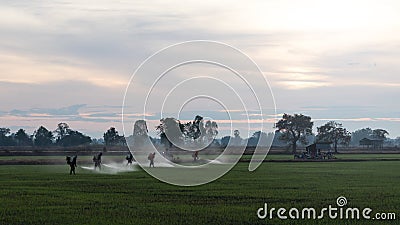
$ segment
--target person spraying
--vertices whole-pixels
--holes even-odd
[[[70,167],[70,174],[71,176],[73,172],[74,176],[76,174],[75,171],[75,170],[77,166],[77,157],[76,155],[72,157],[68,156],[66,158],[67,163]]]
[[[150,162],[150,166],[148,167],[152,167],[152,165],[154,169],[154,164],[155,154],[157,153],[153,152],[155,153],[150,153],[148,157],[148,159]]]
[[[100,152],[100,153],[94,156],[93,159],[94,165],[94,169],[99,168],[100,171],[101,169],[101,162],[102,152]]]
[[[192,154],[193,160],[195,163],[199,158],[198,153],[200,152],[196,151]]]
[[[130,163],[132,166],[133,158],[134,160],[132,153],[129,153],[126,157],[127,163],[127,167]]]

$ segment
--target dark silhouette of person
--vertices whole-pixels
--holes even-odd
[[[133,161],[133,157],[132,153],[129,153],[126,157],[127,162],[128,160],[127,165],[131,164],[131,166]]]
[[[199,159],[198,155],[198,151],[195,151],[192,155],[192,156],[195,162],[196,161]]]
[[[72,158],[69,156],[66,157],[67,164],[70,166],[70,175],[72,175],[72,172],[75,176],[76,172],[75,174],[75,169],[77,166],[76,162],[77,160],[77,155],[73,156]]]
[[[93,161],[95,165],[94,164],[94,168],[95,170],[98,166],[99,170],[101,170],[101,162],[102,152],[100,152],[100,153],[96,155],[93,157]]]
[[[150,153],[148,157],[148,160],[150,160],[150,166],[149,167],[153,166],[154,169],[154,164],[155,154],[157,153],[153,152],[155,153]]]

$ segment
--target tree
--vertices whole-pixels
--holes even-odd
[[[311,117],[300,114],[289,115],[285,113],[282,118],[277,122],[275,126],[280,133],[282,133],[281,139],[291,143],[293,153],[296,153],[297,147],[297,142],[300,141],[305,144],[307,143],[306,136],[312,134],[313,121],[311,123]]]
[[[216,122],[208,120],[205,124],[205,135],[208,140],[209,141],[215,138],[218,134],[218,126]]]
[[[371,128],[362,128],[364,129],[360,129],[353,132],[351,136],[351,143],[354,145],[359,145],[359,141],[364,138],[386,140],[386,136],[389,134],[386,130],[382,129],[376,129],[372,130]]]
[[[8,128],[0,128],[0,137],[4,137],[10,134],[10,129]]]
[[[60,142],[58,141],[60,140],[69,134],[71,130],[68,124],[66,123],[59,123],[57,126],[56,130],[54,132],[56,135],[56,143]]]
[[[383,129],[374,129],[372,132],[372,138],[377,139],[386,140],[386,135],[390,134],[385,130]]]
[[[140,136],[147,136],[148,132],[148,130],[147,125],[145,120],[137,120],[134,125],[133,135]]]
[[[16,144],[20,146],[29,146],[33,144],[32,142],[32,138],[26,133],[24,129],[20,129],[15,133],[14,137],[16,141]]]
[[[105,143],[104,144],[104,139],[102,138],[96,139],[98,138],[92,138],[92,140],[91,144],[96,145],[104,145]]]
[[[135,146],[143,146],[146,142],[147,139],[148,141],[148,130],[147,125],[145,120],[137,120],[134,125],[133,135],[133,139]]]
[[[184,127],[180,122],[180,121],[174,118],[166,118],[159,121],[161,122],[156,128],[157,131],[160,136],[161,145],[162,143],[166,148],[167,146],[167,150],[173,146],[173,143],[179,143],[183,140],[182,129],[184,129]]]
[[[259,131],[255,131],[249,139],[248,138],[247,146],[251,147],[262,146],[266,146],[268,145],[268,141],[271,141],[272,139],[272,135],[274,134],[268,134],[264,132]]]
[[[195,119],[191,122],[186,123],[183,127],[183,133],[185,137],[190,139],[194,141],[198,141],[202,139],[205,135],[205,129],[202,116],[196,115]]]
[[[359,141],[364,138],[369,138],[371,137],[373,132],[371,128],[367,127],[369,128],[364,128],[357,130],[353,132],[352,131],[351,137],[351,141],[352,145],[358,146],[359,145]]]
[[[202,144],[206,143],[213,144],[214,140],[218,133],[218,126],[216,122],[208,120],[204,125],[203,116],[197,115],[193,121],[182,124],[180,121],[174,118],[169,118],[161,119],[160,122],[161,122],[156,128],[161,139],[161,143],[168,147],[172,147],[173,143],[177,144],[182,142],[189,143]]]
[[[240,135],[240,131],[238,130],[234,130],[234,138],[241,138]]]
[[[216,122],[208,120],[204,125],[203,117],[199,115],[196,115],[196,116],[192,122],[189,122],[184,124],[180,124],[181,131],[184,137],[185,141],[192,143],[192,142],[197,143],[204,143],[204,141],[208,143],[211,142],[217,136],[218,132],[218,126]]]
[[[0,146],[11,146],[15,144],[11,135],[10,134],[10,129],[8,128],[0,128]]]
[[[396,137],[395,141],[393,142],[395,142],[395,146],[398,147],[400,144],[400,137]]]
[[[45,128],[46,127],[40,126],[34,133],[34,142],[35,146],[50,146],[53,142],[53,136],[52,132]]]
[[[221,147],[225,147],[223,148],[227,147],[231,138],[230,136],[223,136],[225,137],[221,138]]]
[[[124,136],[120,136],[118,133],[118,132],[114,127],[110,127],[103,135],[104,141],[107,146],[114,145],[126,145],[125,139]]]
[[[335,153],[337,153],[337,148],[338,144],[343,144],[345,145],[349,144],[351,138],[351,134],[344,128],[343,127],[341,123],[338,123],[334,121],[330,121],[325,124],[317,128],[318,133],[317,138],[318,141],[333,142],[334,146]]]
[[[90,137],[85,135],[78,131],[70,130],[69,130],[67,135],[64,135],[64,137],[58,140],[58,144],[65,147],[82,145],[89,144],[93,141],[91,139]]]
[[[273,140],[272,145],[275,146],[283,147],[287,145],[287,142],[283,140],[282,135],[282,133],[278,131],[276,131],[274,132],[274,136]]]
[[[59,123],[54,133],[56,133],[56,144],[64,147],[75,146],[81,145],[90,144],[92,141],[90,137],[78,131],[72,130],[67,123]]]
[[[235,146],[240,146],[242,143],[242,137],[240,135],[240,131],[238,130],[234,130],[233,135],[234,135],[231,141],[232,141],[232,145]]]

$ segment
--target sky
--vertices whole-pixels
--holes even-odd
[[[14,132],[21,127],[32,133],[41,124],[54,131],[58,122],[67,122],[71,127],[94,137],[100,137],[112,125],[122,132],[121,111],[125,90],[134,71],[145,59],[162,48],[181,42],[192,40],[211,40],[225,43],[241,50],[257,63],[263,75],[269,82],[275,98],[277,115],[266,115],[263,119],[268,121],[285,113],[300,113],[311,116],[315,124],[314,128],[332,120],[340,122],[351,131],[366,127],[387,129],[392,138],[400,136],[400,75],[399,61],[400,52],[400,3],[394,0],[358,1],[299,1],[277,0],[255,1],[137,1],[46,1],[15,1],[3,0],[0,9],[0,127],[9,127]],[[189,119],[200,113],[220,122],[220,136],[231,132],[226,119],[218,107],[209,107],[205,102],[202,110],[188,108],[182,119]],[[160,112],[155,111],[148,114],[150,134],[154,134],[154,127],[161,116]],[[141,119],[143,112],[140,107],[132,107],[130,117]],[[200,69],[196,72],[207,74],[207,68]],[[232,113],[243,113],[239,110]]]

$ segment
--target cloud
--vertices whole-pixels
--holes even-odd
[[[303,112],[319,118],[374,118],[366,121],[347,121],[360,123],[396,121],[400,107],[392,102],[400,97],[398,89],[400,85],[398,59],[400,55],[400,21],[399,16],[400,4],[394,1],[336,1],[332,3],[309,1],[294,3],[290,1],[254,1],[250,3],[242,1],[204,1],[200,2],[160,1],[111,2],[103,1],[92,2],[54,1],[44,0],[39,3],[28,1],[5,1],[0,8],[0,16],[7,19],[0,20],[0,88],[1,115],[6,116],[7,124],[24,122],[28,127],[32,120],[47,124],[65,119],[79,122],[82,129],[101,129],[118,121],[125,86],[135,68],[147,57],[156,51],[171,44],[194,39],[209,39],[221,41],[236,46],[255,60],[270,81],[280,112]],[[132,119],[142,116],[136,108],[134,96],[129,114]],[[197,111],[217,119],[223,119],[224,114]],[[160,116],[158,112],[150,112],[146,117],[156,118]],[[236,106],[230,113],[243,113]],[[193,116],[190,112],[182,117],[190,120]],[[67,108],[74,105],[86,105],[77,109]],[[142,89],[140,81],[134,88]],[[392,127],[396,132],[400,133],[400,128]],[[195,72],[209,73],[208,69]],[[317,106],[313,108],[303,108],[308,105]],[[258,112],[249,111],[254,117]],[[340,105],[355,107],[338,107]]]
[[[316,119],[312,119],[315,121],[343,121],[360,122],[368,122],[377,121],[376,119],[372,118],[318,118]]]
[[[128,80],[117,75],[113,75],[111,71],[102,71],[98,69],[90,68],[86,65],[76,63],[72,63],[67,60],[59,59],[58,61],[53,58],[50,62],[45,58],[35,57],[19,56],[12,53],[4,53],[0,55],[0,69],[7,72],[0,77],[0,82],[18,83],[27,84],[40,84],[72,80],[88,82],[101,87],[125,87]]]
[[[0,25],[3,29],[5,28],[10,29],[14,29],[17,27],[32,27],[36,28],[42,26],[43,24],[41,20],[36,16],[33,15],[17,9],[13,7],[5,6],[4,5],[0,7],[0,15],[3,15],[1,16],[8,19],[4,20],[0,20]]]
[[[295,90],[300,89],[315,88],[320,87],[329,86],[329,83],[324,82],[306,81],[281,81],[277,83],[288,89]]]
[[[3,112],[3,115],[15,116],[26,117],[69,117],[78,116],[80,110],[86,107],[86,104],[76,104],[78,105],[73,105],[65,107],[57,108],[33,108],[21,110],[19,109],[15,109],[7,112]]]

